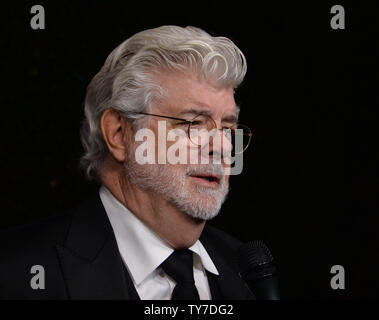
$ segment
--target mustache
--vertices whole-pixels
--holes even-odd
[[[225,168],[220,164],[210,164],[206,165],[204,164],[200,164],[202,165],[198,165],[188,166],[185,171],[185,175],[193,175],[197,174],[210,175],[216,175],[220,177],[220,181],[223,182],[225,179]]]

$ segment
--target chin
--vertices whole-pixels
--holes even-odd
[[[196,219],[205,220],[210,220],[217,216],[221,208],[221,203],[213,197],[209,195],[197,195],[188,198],[180,204],[180,209],[184,212],[189,216]]]
[[[212,213],[201,211],[185,211],[186,214],[192,218],[201,221],[207,221],[212,219],[218,215],[218,212],[210,212]]]
[[[189,189],[188,187],[183,190],[175,200],[176,207],[191,217],[202,220],[210,220],[218,215],[223,204],[225,200],[229,190],[229,186],[227,184],[224,191],[217,189],[207,188],[196,186],[196,187],[191,186]]]

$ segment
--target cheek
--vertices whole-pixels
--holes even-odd
[[[231,170],[231,166],[229,165],[224,165],[224,169],[225,179],[227,183],[229,180]]]
[[[188,163],[188,142],[187,135],[185,131],[176,129],[172,129],[167,131],[162,125],[161,129],[156,136],[156,149],[155,151],[158,159],[160,159],[160,163],[165,163],[174,165],[177,163],[185,164]]]

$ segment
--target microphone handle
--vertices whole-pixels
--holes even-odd
[[[253,281],[249,281],[249,279],[246,279],[248,286],[252,291],[258,300],[280,300],[280,297],[278,280],[277,276],[273,275],[264,278]]]

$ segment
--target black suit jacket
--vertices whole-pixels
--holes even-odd
[[[74,209],[62,213],[40,222],[3,233],[0,237],[0,299],[139,299],[130,277],[122,261],[114,234],[97,190]],[[241,243],[225,233],[213,227],[206,225],[201,235],[200,240],[206,249],[219,272],[219,277],[207,272],[212,298],[216,300],[221,299],[254,299],[254,295],[239,276],[236,260],[236,252]],[[36,275],[30,272],[33,265],[43,266],[45,273],[45,289],[31,289],[31,279]]]

